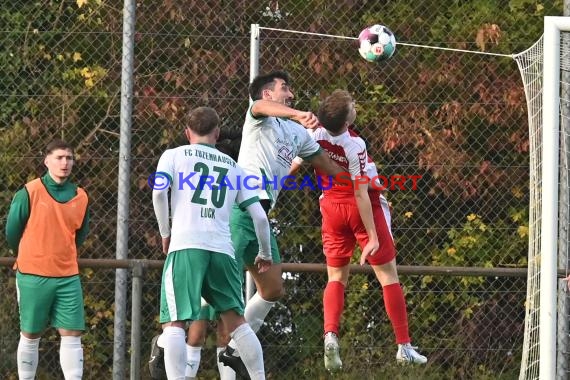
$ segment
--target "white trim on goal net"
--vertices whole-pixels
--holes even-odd
[[[561,99],[561,69],[568,75],[569,58],[568,51],[561,55],[561,50],[568,49],[569,35],[561,39],[561,32],[570,32],[570,17],[544,17],[544,37],[525,52],[515,55],[524,83],[529,116],[530,146],[530,182],[528,279],[523,354],[519,380],[537,379],[546,380],[558,378],[557,369],[557,310],[559,281],[557,279],[558,249],[568,244],[559,240],[559,228],[568,230],[559,221],[567,221],[568,208],[566,194],[567,190],[567,158],[566,144],[561,144],[560,137],[561,101],[569,102],[569,99]],[[559,157],[562,153],[564,168],[559,166]],[[563,173],[565,179],[559,185],[559,173]],[[567,233],[562,233],[560,237],[567,240]],[[563,143],[565,138],[566,130],[562,135]],[[560,204],[561,198],[565,204]]]
[[[556,308],[557,280],[558,202],[558,155],[559,139],[560,71],[560,29],[570,30],[570,19],[545,17],[544,26],[543,106],[543,143],[542,160],[543,164],[542,175],[542,213],[541,224],[542,228],[541,247],[540,306],[539,320],[540,326],[539,330],[540,350],[539,379],[554,379],[556,375],[556,322],[557,312]]]

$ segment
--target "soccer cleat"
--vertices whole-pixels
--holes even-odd
[[[157,341],[160,335],[156,335],[151,342],[151,350],[150,359],[148,363],[151,376],[152,380],[165,380],[167,379],[165,367],[164,362],[164,349],[157,345]]]
[[[417,347],[411,346],[410,342],[405,344],[398,344],[398,349],[397,353],[396,358],[399,363],[403,363],[424,364],[427,362],[427,357],[420,354],[416,351]]]
[[[342,369],[342,362],[340,358],[338,338],[336,334],[332,332],[325,333],[324,342],[324,361],[325,367],[328,371],[333,373],[338,371]]]
[[[250,380],[250,376],[247,369],[240,356],[238,356],[234,349],[228,345],[225,350],[221,351],[219,355],[219,361],[225,365],[223,366],[228,366],[234,370],[238,376],[246,380]]]

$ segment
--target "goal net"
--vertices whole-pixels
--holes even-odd
[[[531,48],[515,56],[523,79],[528,108],[530,155],[530,185],[528,273],[524,345],[519,379],[545,379],[564,378],[568,372],[568,303],[565,291],[567,284],[558,278],[558,268],[568,268],[568,227],[569,207],[568,156],[570,99],[570,17],[545,17],[545,28],[543,37]]]

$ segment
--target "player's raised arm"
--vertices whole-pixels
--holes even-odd
[[[288,175],[291,176],[295,176],[299,171],[303,165],[304,160],[303,159],[299,157],[295,157],[292,162]]]
[[[337,164],[331,159],[326,151],[323,150],[310,158],[310,162],[312,166],[327,175],[335,177],[344,173],[347,171],[341,167]]]
[[[262,117],[273,117],[290,119],[295,121],[307,128],[313,129],[318,127],[318,118],[311,112],[297,110],[277,101],[261,99],[263,100],[258,100],[252,105],[251,110],[252,115],[257,118]]]
[[[330,176],[337,176],[346,172],[346,170],[333,161],[325,150],[321,149],[319,145],[315,140],[315,135],[319,129],[314,130],[306,130],[304,135],[299,154],[299,159],[295,158],[298,161],[306,161],[310,162],[312,166],[320,171],[324,174]]]

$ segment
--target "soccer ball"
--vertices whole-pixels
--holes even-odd
[[[392,31],[385,26],[377,24],[366,28],[361,31],[358,38],[359,50],[360,55],[366,60],[370,62],[378,62],[385,61],[392,57],[395,51],[396,45],[395,37]]]

